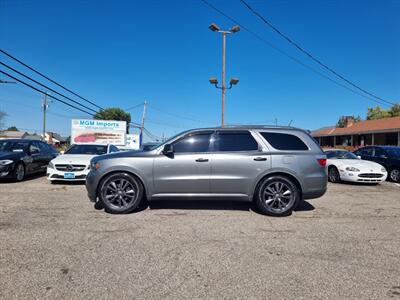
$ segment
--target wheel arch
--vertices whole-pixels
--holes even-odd
[[[278,172],[278,170],[263,175],[257,182],[254,189],[253,190],[253,195],[251,196],[251,200],[253,201],[256,194],[262,181],[266,179],[267,178],[275,176],[282,176],[287,178],[293,181],[294,185],[295,184],[299,191],[300,197],[301,200],[303,196],[303,187],[300,180],[293,174],[291,173],[280,170]]]

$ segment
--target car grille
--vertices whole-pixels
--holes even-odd
[[[68,164],[56,164],[55,167],[57,170],[62,171],[72,172],[75,171],[83,171],[86,167],[86,165],[82,165]]]
[[[365,178],[379,178],[383,177],[383,174],[375,173],[361,173],[363,174],[359,174],[358,177]]]

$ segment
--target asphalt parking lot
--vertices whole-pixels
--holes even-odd
[[[87,199],[84,186],[78,184],[52,185],[43,177],[29,179],[23,183],[0,183],[0,264],[1,268],[0,295],[2,299],[22,298],[33,299],[80,299],[87,298],[110,299],[250,298],[257,299],[306,299],[310,298],[327,299],[367,299],[400,298],[400,185],[387,183],[377,186],[365,186],[345,184],[330,184],[326,195],[303,206],[289,217],[279,218],[266,217],[255,212],[245,203],[223,202],[158,202],[139,212],[128,215],[111,215],[95,209]]]

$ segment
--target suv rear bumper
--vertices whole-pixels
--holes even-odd
[[[325,173],[324,172],[323,176],[314,177],[310,178],[307,178],[306,188],[303,191],[303,198],[304,200],[318,198],[322,196],[326,193],[327,187],[327,177]]]

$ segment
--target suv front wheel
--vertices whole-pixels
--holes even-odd
[[[261,212],[267,215],[276,216],[285,216],[290,214],[296,207],[300,200],[300,194],[298,189],[295,183],[287,177],[279,175],[275,175],[277,176],[272,176],[265,179],[260,183],[255,197],[255,201],[258,208]]]
[[[129,213],[135,210],[140,203],[143,197],[143,185],[137,178],[127,173],[114,173],[105,177],[101,182],[99,186],[99,199],[104,206],[105,210],[110,213],[119,214]]]

